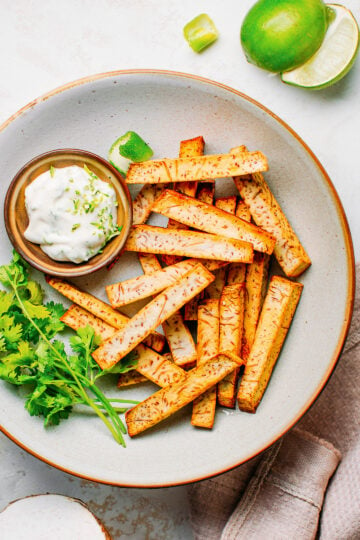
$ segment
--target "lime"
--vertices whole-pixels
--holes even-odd
[[[213,21],[207,14],[204,13],[197,16],[184,26],[183,31],[185,39],[187,40],[191,48],[196,52],[200,52],[218,39],[218,32]]]
[[[322,0],[259,0],[246,15],[241,28],[241,43],[248,61],[264,69],[274,72],[281,72],[291,70],[307,61],[319,48],[324,38],[328,25],[328,11]]]
[[[152,157],[153,152],[149,145],[134,131],[128,131],[114,142],[110,148],[108,155],[109,162],[122,174],[126,175],[128,168],[132,162],[139,162],[148,160]]]
[[[292,71],[282,73],[281,77],[284,82],[297,86],[314,89],[320,89],[331,85],[338,81],[348,73],[354,62],[359,49],[359,28],[351,12],[342,6],[338,5],[330,5],[328,6],[334,13],[324,40],[320,48],[311,59],[303,65]]]

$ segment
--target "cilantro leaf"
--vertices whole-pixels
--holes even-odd
[[[125,373],[132,370],[136,368],[138,361],[138,355],[136,351],[132,351],[126,355],[122,360],[107,370],[103,370],[102,374],[111,373],[117,373],[115,374]]]
[[[0,336],[0,353],[6,351],[6,342],[4,337],[2,336]]]
[[[101,339],[99,336],[95,335],[93,328],[88,325],[84,327],[77,330],[77,335],[70,338],[70,344],[74,352],[77,352],[83,355],[90,354],[94,349],[100,345]]]
[[[19,341],[22,336],[22,328],[21,324],[13,324],[13,317],[5,315],[0,319],[0,336],[4,339],[6,350],[10,351],[12,350],[16,350]]]
[[[13,283],[17,286],[26,286],[28,279],[28,270],[29,266],[18,254],[14,249],[13,254],[13,258],[10,264],[6,266],[5,265],[0,267],[0,281],[4,286],[9,286]]]
[[[6,291],[1,290],[0,293],[0,315],[1,315],[7,312],[11,306],[14,300],[13,301],[13,296],[11,293],[7,293]]]
[[[52,301],[45,304],[46,307],[49,313],[49,317],[44,322],[44,327],[45,331],[50,338],[63,331],[65,327],[64,323],[60,319],[65,312],[63,305]]]
[[[28,300],[34,304],[38,305],[42,304],[44,294],[40,284],[34,281],[28,281],[27,285],[26,286],[26,290],[28,294]]]
[[[67,418],[75,405],[80,404],[91,407],[109,429],[117,442],[124,445],[123,435],[126,431],[116,411],[94,381],[104,373],[90,355],[99,344],[102,339],[96,335],[90,326],[80,329],[70,340],[70,345],[75,355],[68,355],[63,342],[56,339],[57,334],[64,329],[64,325],[60,319],[64,313],[63,305],[52,302],[43,303],[43,290],[37,282],[29,279],[29,267],[15,251],[12,260],[8,265],[0,266],[0,281],[10,292],[0,291],[0,379],[17,386],[26,385],[31,388],[24,405],[30,414],[43,417],[45,426],[58,424],[63,419]],[[133,365],[133,359],[125,359],[123,369],[129,369]]]
[[[18,351],[2,357],[0,365],[0,378],[6,380],[6,381],[16,385],[20,385],[26,383],[36,380],[36,373],[34,369],[35,353],[27,342],[21,341],[18,345]]]
[[[49,312],[47,308],[43,305],[40,305],[34,304],[29,300],[24,300],[23,303],[24,308],[26,311],[27,315],[31,318],[45,319],[45,318],[49,317]]]

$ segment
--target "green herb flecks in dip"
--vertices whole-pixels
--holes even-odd
[[[119,234],[121,227],[117,222],[117,203],[115,191],[110,184],[100,179],[87,167],[73,166],[58,168],[50,167],[49,171],[41,174],[26,188],[25,197],[25,204],[29,219],[29,225],[25,232],[26,239],[40,245],[43,251],[54,260],[80,263],[87,260],[101,251],[103,247],[110,239]]]

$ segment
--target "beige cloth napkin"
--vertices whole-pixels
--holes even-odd
[[[353,320],[348,338],[340,361],[328,384],[319,399],[298,425],[264,453],[234,470],[209,480],[191,485],[189,491],[191,518],[195,540],[305,540],[317,538],[321,540],[360,540],[360,286],[358,282]]]

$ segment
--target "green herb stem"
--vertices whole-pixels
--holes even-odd
[[[117,442],[125,447],[125,442],[121,433],[126,433],[126,428],[116,413],[111,404],[98,388],[87,378],[80,374],[78,376],[71,367],[66,359],[58,351],[32,318],[25,307],[19,294],[16,285],[12,280],[8,271],[6,271],[9,278],[9,282],[13,290],[18,303],[23,313],[27,318],[36,330],[41,338],[49,347],[60,361],[60,367],[65,366],[75,381],[77,386],[77,392],[84,402],[94,410],[108,428]],[[79,379],[81,378],[85,387],[87,387],[99,400],[108,414],[112,422],[110,423],[108,419],[102,411],[92,399],[87,394]]]
[[[120,431],[125,434],[126,433],[126,429],[123,423],[119,417],[115,412],[111,404],[108,400],[96,385],[92,384],[88,387],[97,397],[101,402],[111,418],[112,418],[113,422],[117,425]]]

